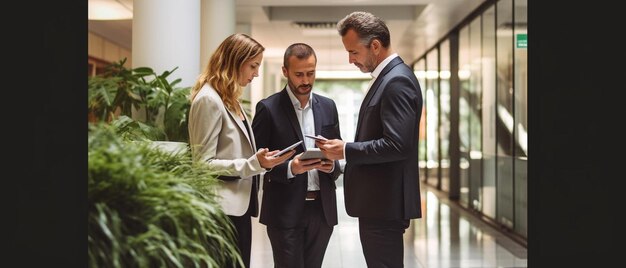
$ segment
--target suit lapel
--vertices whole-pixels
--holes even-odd
[[[319,101],[315,96],[314,98],[315,93],[311,95],[312,101],[312,106],[314,119],[315,131],[314,135],[321,135],[321,131],[323,118],[327,118],[324,115],[324,107],[322,107]],[[313,147],[317,147],[316,145]]]
[[[250,145],[253,152],[255,151],[255,145],[252,139],[248,136],[248,131],[243,123],[243,122],[236,113],[232,112],[230,109],[226,108],[227,111],[233,121],[235,122],[239,129],[243,134],[246,138],[249,145]],[[242,112],[247,121],[249,122],[245,113],[242,106],[239,104]]]
[[[316,94],[311,94],[312,102],[311,100],[312,106],[313,115],[314,117],[315,133],[311,133],[315,135],[320,135],[321,133],[321,128],[322,122],[321,118],[324,118],[322,114],[323,108],[320,104],[318,100],[313,96]]]
[[[295,113],[294,105],[291,101],[287,92],[287,88],[286,87],[282,90],[281,95],[280,104],[283,110],[283,111],[287,116],[287,118],[294,132],[300,140],[303,140],[302,131],[301,131],[299,122]]]
[[[355,141],[357,141],[360,128],[366,108],[368,107],[373,97],[379,89],[380,84],[383,80],[383,77],[389,73],[395,66],[404,62],[399,56],[389,62],[376,78],[367,93],[361,105],[358,117],[357,123],[357,127],[355,133]]]
[[[382,76],[378,76],[368,91],[362,102],[358,115],[357,126],[355,133],[355,141],[358,141],[358,136],[361,124],[366,108],[369,104],[374,93],[378,88],[382,79],[377,79],[381,77]]]
[[[254,135],[253,132],[251,125],[251,121],[250,119],[245,112],[243,107],[240,103],[240,108],[244,117],[248,123],[247,125],[248,129],[248,131],[245,131],[245,129],[243,129],[245,134],[248,139],[248,140],[252,146],[253,152],[256,151],[256,147],[255,140],[254,138],[249,136],[248,134]],[[241,125],[243,125],[243,122],[241,122]],[[244,127],[246,126],[245,124]]]

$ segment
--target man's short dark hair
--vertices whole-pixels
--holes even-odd
[[[288,61],[289,57],[294,56],[302,60],[302,59],[306,59],[311,56],[311,55],[315,57],[315,58],[317,62],[317,58],[315,53],[312,47],[306,44],[302,43],[294,43],[287,48],[284,54],[283,65],[286,68],[288,68],[289,63]]]

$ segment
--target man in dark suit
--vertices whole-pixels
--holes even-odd
[[[338,161],[323,159],[309,159],[305,160],[300,158],[305,148],[316,147],[313,139],[305,138],[304,134],[319,135],[333,139],[341,139],[340,134],[337,109],[334,100],[312,93],[317,59],[314,51],[308,44],[296,43],[288,47],[285,52],[282,70],[288,85],[282,90],[260,101],[256,106],[256,110],[252,125],[259,148],[281,149],[303,139],[304,146],[298,147],[294,158],[281,164],[264,174],[260,221],[267,226],[267,232],[272,248],[275,267],[321,267],[324,255],[334,227],[337,223],[336,190],[335,182],[341,171]]]
[[[349,62],[354,64],[363,72],[370,72],[373,78],[359,112],[354,142],[346,143],[340,140],[319,141],[315,143],[330,160],[345,159],[344,189],[346,210],[350,216],[358,217],[360,238],[363,251],[368,267],[403,267],[403,233],[410,223],[410,219],[421,218],[420,192],[418,174],[418,148],[419,126],[423,103],[421,89],[411,68],[405,64],[401,58],[391,50],[389,29],[381,19],[367,12],[353,12],[337,23],[337,27],[349,56]]]

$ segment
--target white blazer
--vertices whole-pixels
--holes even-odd
[[[226,215],[241,216],[247,211],[250,198],[253,176],[261,174],[266,171],[260,165],[256,156],[256,147],[251,122],[244,113],[248,125],[248,129],[252,136],[249,136],[245,126],[237,114],[227,109],[217,92],[206,83],[201,89],[191,104],[188,124],[192,156],[195,161],[205,161],[215,170],[227,176],[237,176],[241,179],[231,180],[220,180],[217,189],[218,201]]]

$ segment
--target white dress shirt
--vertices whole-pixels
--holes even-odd
[[[295,112],[299,123],[301,132],[304,138],[304,134],[308,134],[315,135],[315,126],[313,113],[312,108],[312,100],[313,96],[310,92],[309,99],[304,108],[302,108],[299,100],[295,97],[290,88],[288,84],[286,88],[290,99],[294,107]],[[313,170],[307,171],[308,175],[308,182],[307,191],[315,191],[320,190],[319,181],[319,175],[317,169],[311,169]],[[315,141],[312,139],[304,139],[304,143],[307,148],[315,148]],[[290,160],[288,165],[287,172],[287,178],[294,178],[295,176],[291,170],[291,164],[292,160]]]

